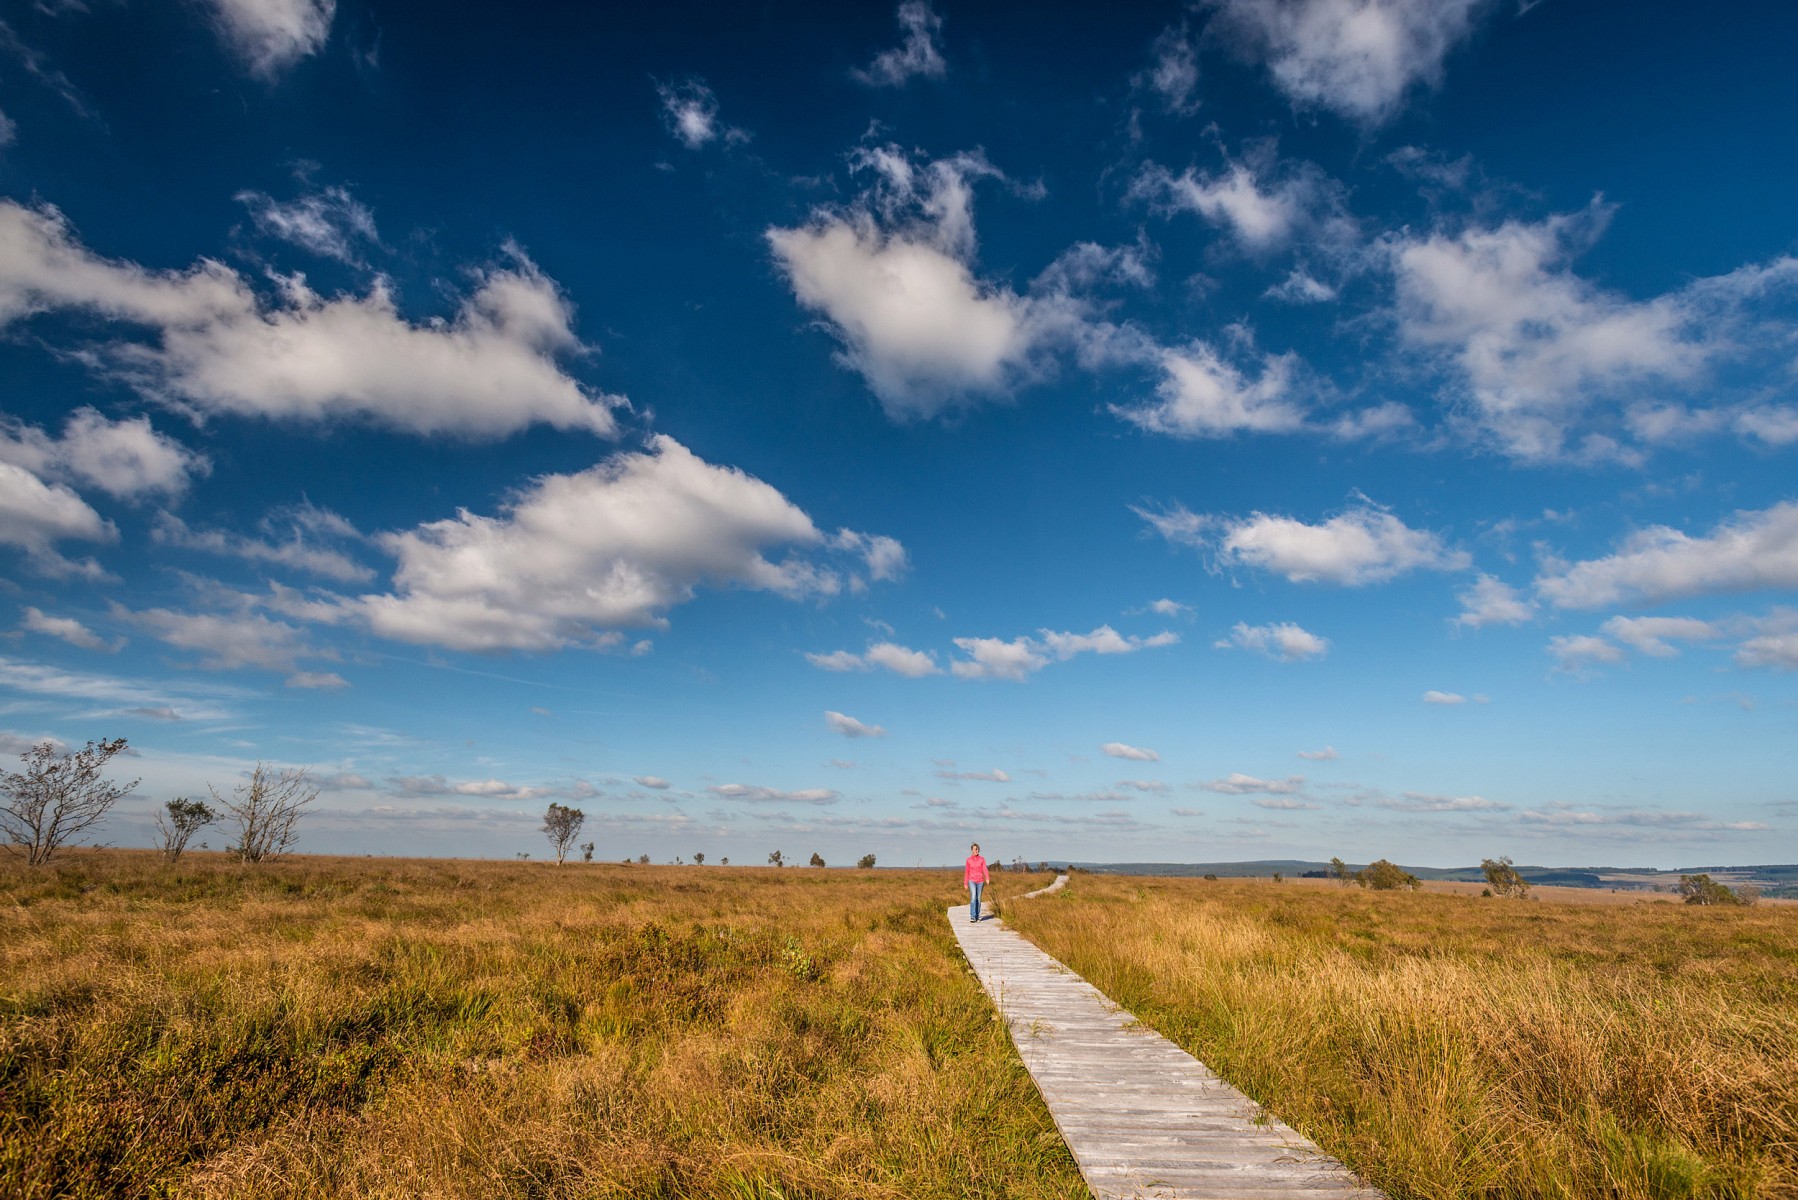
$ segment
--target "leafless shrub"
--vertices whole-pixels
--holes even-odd
[[[127,747],[126,738],[88,742],[83,750],[58,755],[54,744],[46,740],[20,756],[25,770],[0,774],[0,832],[5,838],[4,848],[11,854],[22,854],[33,867],[48,862],[62,846],[104,819],[117,800],[131,791],[138,781],[119,786],[101,777],[108,761]]]
[[[297,840],[296,825],[305,808],[317,798],[320,789],[309,784],[305,768],[289,768],[278,771],[258,761],[248,781],[235,787],[229,800],[208,785],[213,798],[236,825],[236,842],[226,850],[244,863],[259,863],[276,859],[285,854]]]

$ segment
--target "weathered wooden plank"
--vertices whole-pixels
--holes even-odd
[[[1144,1026],[1095,988],[989,915],[975,924],[962,906],[949,910],[949,918],[967,959],[1006,1021],[1010,1035],[1097,1200],[1278,1200],[1322,1196],[1331,1200],[1385,1200],[1382,1193],[1359,1182],[1346,1167],[1211,1072],[1203,1063]],[[1065,887],[1066,875],[1030,897]]]

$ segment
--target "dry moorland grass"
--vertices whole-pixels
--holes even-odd
[[[1086,1194],[1076,1169],[942,919],[959,890],[948,874],[304,858],[248,870],[203,856],[168,869],[148,854],[72,854],[47,870],[0,865],[0,1196],[21,1198],[125,1196],[260,1197],[1072,1197]],[[1006,876],[995,883],[1000,899],[1048,879]]]
[[[1010,906],[1006,922],[1397,1198],[1540,1198],[1798,1197],[1798,912],[1788,906],[1714,910],[1670,904],[1600,906],[1292,886],[1259,881],[1079,877],[1062,893]]]

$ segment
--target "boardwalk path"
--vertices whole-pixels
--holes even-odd
[[[1284,1197],[1326,1197],[1330,1200],[1383,1200],[1382,1193],[1359,1184],[1347,1169],[1163,1037],[1143,1027],[1101,993],[993,917],[973,924],[965,904],[948,911],[953,930],[977,976],[1007,1021],[1010,1034],[1097,1200],[1279,1200]],[[1063,876],[1032,897],[1064,886]]]

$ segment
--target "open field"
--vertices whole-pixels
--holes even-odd
[[[0,1194],[9,1197],[189,1196],[578,1197],[1074,1197],[1086,1194],[1074,1166],[942,919],[960,889],[946,872],[596,866],[303,858],[248,871],[206,855],[167,869],[152,855],[85,851],[42,871],[0,864]],[[1047,876],[996,878],[998,898],[1044,884]]]
[[[1530,902],[1605,906],[1655,904],[1670,906],[1684,905],[1681,897],[1675,894],[1642,890],[1538,885],[1531,886],[1527,898]],[[1448,880],[1423,880],[1421,891],[1478,898],[1487,885],[1482,883]],[[1309,878],[1288,879],[1282,883],[1331,891],[1339,890],[1341,885],[1335,880]],[[1759,905],[1773,907],[1785,906],[1798,908],[1798,899],[1762,896],[1755,902]]]
[[[1397,1197],[1619,1197],[1798,1197],[1798,912],[1787,906],[1719,909],[1650,903],[1605,905],[1484,899],[1442,892],[1390,893],[1256,881],[1076,876],[1062,893],[1011,906],[1006,921],[1154,1027]]]

